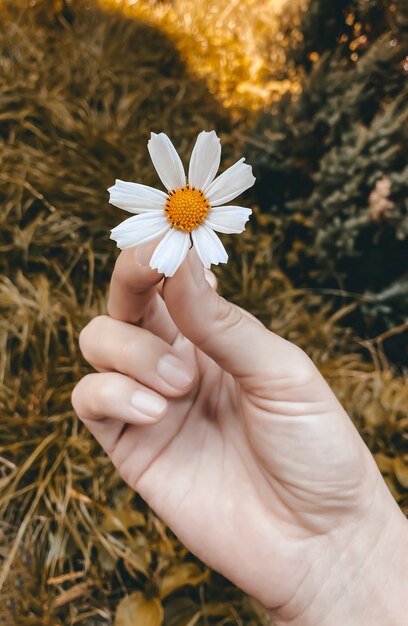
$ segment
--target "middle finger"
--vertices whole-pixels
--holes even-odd
[[[124,374],[164,395],[171,397],[179,396],[190,390],[193,385],[196,374],[194,364],[186,361],[180,357],[176,350],[162,339],[145,329],[113,319],[108,316],[100,316],[93,319],[81,332],[79,340],[81,350],[86,360],[98,371],[115,371]]]

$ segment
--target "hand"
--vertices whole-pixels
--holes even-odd
[[[98,372],[81,379],[73,394],[74,409],[109,455],[125,481],[140,494],[192,552],[269,608],[277,624],[328,624],[374,624],[366,606],[376,585],[360,575],[375,568],[379,556],[387,581],[379,583],[388,589],[394,543],[406,543],[405,520],[391,497],[372,458],[347,415],[309,358],[297,347],[269,331],[252,316],[220,297],[207,281],[194,250],[189,252],[187,260],[173,278],[163,280],[161,275],[135,261],[143,251],[131,249],[120,254],[113,275],[107,316],[95,317],[81,333],[80,344],[84,356]]]

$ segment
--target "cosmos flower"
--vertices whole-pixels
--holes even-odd
[[[111,204],[136,215],[124,221],[111,231],[111,237],[121,250],[160,239],[150,259],[150,268],[155,268],[166,276],[172,276],[183,262],[192,243],[205,268],[215,264],[227,262],[228,256],[219,238],[214,231],[225,233],[242,233],[251,213],[251,209],[226,204],[254,184],[255,180],[251,166],[245,164],[243,157],[215,179],[221,157],[221,143],[215,131],[203,132],[198,135],[191,157],[187,179],[180,157],[167,135],[152,133],[148,148],[154,166],[167,192],[137,183],[118,180],[109,190]]]

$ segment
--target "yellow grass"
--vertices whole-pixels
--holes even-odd
[[[135,17],[159,28],[168,34],[194,74],[205,81],[211,94],[235,115],[241,119],[280,98],[286,93],[298,94],[300,90],[300,76],[298,71],[287,59],[286,51],[289,44],[303,37],[300,28],[301,18],[300,10],[305,8],[305,0],[290,2],[283,0],[232,0],[224,3],[217,0],[175,0],[171,2],[157,2],[150,0],[104,0],[104,5],[118,7],[127,15]],[[284,31],[284,25],[290,26],[289,32]]]

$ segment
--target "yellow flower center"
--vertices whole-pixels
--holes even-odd
[[[190,232],[203,223],[211,207],[207,199],[202,191],[187,184],[187,185],[174,191],[170,191],[166,201],[165,209],[164,210],[167,218],[171,226],[185,232]]]

